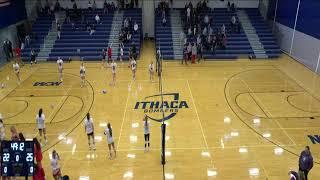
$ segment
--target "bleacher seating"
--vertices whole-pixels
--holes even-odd
[[[138,9],[134,9],[124,10],[123,19],[128,18],[126,17],[131,17],[132,21],[132,23],[137,22],[139,29],[138,33],[134,33],[132,34],[132,38],[130,42],[124,43],[124,53],[123,60],[127,60],[129,59],[129,55],[130,49],[133,45],[133,41],[135,45],[137,50],[137,56],[139,56],[140,55],[142,31],[142,12],[141,8],[136,8]]]
[[[170,12],[167,12],[166,15],[166,24],[164,27],[162,24],[162,17],[160,12],[157,8],[156,10],[155,17],[155,33],[156,47],[158,50],[160,46],[162,57],[162,58],[168,60],[170,59],[174,59],[173,43],[172,39],[171,20],[170,16]]]
[[[96,26],[96,31],[91,36],[86,29],[86,22],[81,23],[81,18],[75,20],[75,30],[72,29],[71,21],[70,23],[66,21],[62,24],[61,34],[61,38],[57,39],[49,56],[49,60],[57,60],[58,56],[64,59],[68,59],[74,57],[79,57],[84,60],[100,60],[102,57],[102,49],[107,48],[109,36],[113,19],[113,13],[104,14],[102,9],[96,9],[95,11],[91,11],[87,9],[83,9],[82,12],[84,14],[86,21],[88,21],[90,25],[95,24]],[[96,14],[100,15],[101,24],[96,24],[95,19]],[[70,15],[73,16],[72,12]]]
[[[30,61],[30,58],[31,48],[36,52],[34,53],[38,54],[39,53],[41,44],[43,44],[45,38],[50,30],[51,26],[52,28],[52,23],[55,17],[44,14],[39,14],[39,15],[32,27],[32,29],[31,42],[29,46],[26,45],[24,49],[22,50],[21,55],[21,59],[24,61]]]
[[[213,23],[211,27],[212,28],[214,33],[220,31],[221,28],[224,23],[226,30],[227,42],[226,49],[221,49],[217,48],[214,53],[210,50],[206,50],[204,47],[203,56],[206,59],[235,59],[239,57],[240,56],[244,56],[253,55],[253,51],[247,38],[242,28],[240,29],[240,33],[234,32],[232,34],[231,29],[230,20],[233,15],[237,18],[237,14],[232,12],[228,12],[227,9],[221,8],[217,8],[213,10],[209,9],[207,11],[203,12],[200,13],[201,19],[202,20],[207,13],[209,17],[213,17]],[[188,42],[194,41],[189,38],[188,37]],[[187,34],[187,29],[185,29],[185,33]]]
[[[253,26],[254,26],[257,33],[261,42],[263,45],[269,58],[275,58],[280,56],[281,52],[279,45],[277,43],[276,39],[272,33],[269,26],[268,26],[263,18],[260,13],[258,9],[246,9],[246,13],[247,13],[250,19]]]
[[[246,57],[250,56],[255,57],[249,41],[244,31],[241,26],[240,33],[235,32],[231,32],[231,28],[230,21],[233,14],[237,19],[237,13],[228,12],[226,8],[217,8],[213,10],[208,9],[206,12],[200,12],[201,19],[203,19],[206,13],[213,18],[213,25],[212,27],[214,32],[220,31],[222,25],[224,24],[226,28],[227,40],[227,44],[226,49],[216,49],[214,53],[210,50],[204,49],[203,56],[206,59],[236,59],[240,57]],[[255,28],[261,42],[269,58],[277,57],[281,54],[280,49],[273,34],[268,26],[261,16],[258,9],[245,9],[250,19],[252,24]],[[174,59],[174,53],[172,39],[172,34],[170,22],[170,13],[167,13],[167,24],[164,28],[162,25],[162,17],[156,14],[155,21],[156,45],[157,49],[160,45],[161,47],[162,56],[166,59]],[[180,9],[181,17],[184,17],[185,15],[184,9]],[[196,41],[189,36],[187,42],[194,42]],[[185,34],[187,34],[187,29],[184,29]],[[182,19],[182,23],[186,21],[185,19]],[[174,34],[174,36],[179,36],[178,34]]]

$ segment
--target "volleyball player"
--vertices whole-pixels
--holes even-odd
[[[136,68],[137,64],[134,58],[132,56],[131,64],[130,62],[133,77],[134,82],[136,78]]]
[[[116,156],[116,151],[112,134],[112,128],[110,122],[109,124],[108,122],[107,127],[104,133],[107,137],[107,141],[109,150],[109,159],[113,158],[112,157],[111,146],[112,146],[114,153],[115,158]]]
[[[80,70],[81,85],[81,89],[85,84],[85,75],[86,69],[85,71],[84,63],[81,63]]]
[[[37,63],[36,60],[36,54],[34,50],[32,49],[31,48],[30,57],[31,55],[30,60],[30,61],[31,68],[33,63],[36,64]]]
[[[5,141],[5,129],[2,118],[0,115],[0,141],[1,143],[4,139]]]
[[[39,112],[36,117],[37,125],[39,131],[40,139],[40,144],[42,140],[42,133],[43,133],[45,141],[46,144],[47,142],[46,134],[45,123],[45,114],[44,116],[43,111],[41,107],[39,110]]]
[[[15,63],[13,65],[13,69],[15,74],[16,74],[18,81],[19,84],[21,80],[20,75],[20,68],[19,64],[15,61]]]
[[[112,76],[113,80],[112,85],[115,86],[116,78],[116,73],[117,65],[113,59],[111,65]]]
[[[33,137],[34,147],[34,153],[35,161],[36,161],[38,166],[42,168],[42,164],[41,162],[43,158],[41,146],[36,137],[34,139]]]
[[[124,54],[123,45],[120,44],[119,47],[120,45],[120,62],[123,63],[123,56]]]
[[[144,144],[145,148],[145,152],[148,151],[149,151],[150,147],[150,121],[149,123],[148,118],[146,114],[144,117],[144,132],[145,146]]]
[[[11,140],[14,141],[19,141],[19,139],[17,131],[15,127],[13,126],[10,127],[11,136]]]
[[[57,150],[53,150],[52,155],[51,163],[52,173],[55,180],[60,180],[62,176],[61,173],[61,171],[59,163],[60,158],[57,152],[55,151]]]
[[[106,50],[104,49],[102,49],[102,59],[101,63],[102,67],[105,67],[106,56],[107,54],[106,55]]]
[[[87,113],[85,121],[85,131],[87,135],[89,147],[90,151],[91,149],[96,150],[95,146],[94,135],[94,130],[93,119],[91,118],[89,113]],[[92,140],[92,144],[93,144],[91,147],[91,138]]]
[[[153,82],[154,70],[154,65],[152,60],[151,63],[149,65],[149,71],[150,77],[150,81]]]
[[[59,79],[61,83],[63,80],[62,76],[63,78],[62,72],[63,74],[63,60],[59,57],[58,56],[57,65],[58,63],[58,67]]]

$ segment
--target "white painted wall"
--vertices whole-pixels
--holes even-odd
[[[280,48],[287,54],[313,71],[320,73],[320,66],[319,68],[320,60],[320,40],[304,33],[300,32],[295,29],[297,20],[299,17],[299,10],[300,0],[297,7],[297,13],[295,19],[295,24],[294,28],[290,28],[277,22],[275,22],[275,26],[274,31],[276,33],[277,39],[279,39]]]
[[[278,39],[278,43],[279,43],[281,49],[287,53],[291,52],[290,51],[292,38],[293,36],[293,29],[283,25],[279,23],[275,23],[274,33],[276,34],[276,38]]]
[[[300,62],[304,64],[308,67],[314,71],[316,70],[320,49],[320,40],[306,34],[302,33],[298,31],[295,31],[293,42],[291,55],[297,59]]]
[[[277,39],[279,39],[280,48],[289,55],[293,58],[306,66],[310,69],[314,71],[316,71],[317,65],[319,60],[320,48],[320,40],[306,34],[283,25],[279,23],[276,23],[275,34],[276,32]],[[290,52],[291,44],[292,45],[291,54]],[[320,67],[319,66],[318,71],[319,72],[320,71]],[[293,31],[295,35],[293,36]]]

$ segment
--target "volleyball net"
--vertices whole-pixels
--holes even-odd
[[[162,105],[164,100],[163,93],[163,81],[162,77],[163,69],[162,67],[163,63],[163,59],[161,53],[161,49],[159,46],[159,48],[156,52],[156,68],[159,81],[159,93],[161,96],[161,103]],[[164,122],[165,113],[164,115],[163,105],[162,107],[162,116],[161,133],[161,162],[163,166],[164,166],[166,161],[165,156],[165,147],[166,143],[165,139],[166,135],[166,125]],[[163,168],[164,171],[164,167]]]

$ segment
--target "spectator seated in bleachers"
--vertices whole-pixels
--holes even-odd
[[[129,29],[129,19],[127,18],[126,17],[123,23],[123,26],[126,31]]]
[[[116,10],[116,6],[115,6],[114,2],[108,3],[107,0],[105,0],[103,6],[104,14],[109,14],[107,13],[112,12]]]
[[[224,34],[226,33],[226,28],[224,24],[221,26],[221,33]]]
[[[186,13],[187,17],[187,23],[190,23],[191,17],[191,11],[190,7],[187,7],[187,13],[186,11],[187,15]]]
[[[236,7],[234,3],[232,3],[230,8],[231,12],[236,12]]]
[[[90,32],[91,30],[91,26],[89,22],[87,21],[86,20],[85,29],[85,30]]]
[[[95,17],[96,24],[100,24],[100,17],[97,13]]]
[[[65,10],[66,14],[66,22],[69,23],[70,23],[71,19],[70,18],[70,11],[67,7]]]
[[[54,11],[60,11],[61,10],[61,6],[60,5],[59,0],[57,0],[55,4]]]
[[[127,41],[131,41],[132,35],[129,31],[127,34],[126,42]]]
[[[76,29],[75,22],[73,20],[71,24],[72,31],[75,31]]]
[[[90,30],[90,35],[93,35],[94,34],[96,30],[96,26],[93,24]]]
[[[134,33],[138,33],[139,27],[136,21],[134,24]]]
[[[192,36],[192,32],[191,25],[188,29],[188,35],[189,37]]]
[[[25,43],[28,47],[30,44],[30,40],[31,42],[30,35],[28,33],[25,37]]]
[[[196,10],[198,12],[199,12],[203,10],[207,10],[208,9],[206,0],[201,1],[201,0],[197,3]]]
[[[59,40],[61,37],[61,26],[59,22],[57,22],[57,34]]]
[[[92,11],[92,4],[90,0],[88,2],[87,9],[91,11]]]
[[[237,22],[235,17],[234,14],[231,18],[230,23],[231,28],[231,32],[236,32],[237,24]]]
[[[157,14],[160,15],[162,14],[162,19],[163,17],[163,13],[164,15],[168,13],[169,9],[169,3],[165,0],[161,0],[158,5],[157,11],[158,10]]]
[[[162,21],[162,25],[165,26],[166,26],[166,23],[167,21],[165,17],[163,17]]]
[[[50,5],[48,0],[46,0],[44,8],[44,9],[47,14],[50,10]]]
[[[77,5],[75,1],[73,4],[73,10],[77,11],[78,7],[77,9]]]
[[[53,15],[54,15],[55,7],[53,3],[51,3],[50,6],[50,14]]]
[[[95,11],[97,7],[95,0],[94,0],[92,5],[92,9]]]

